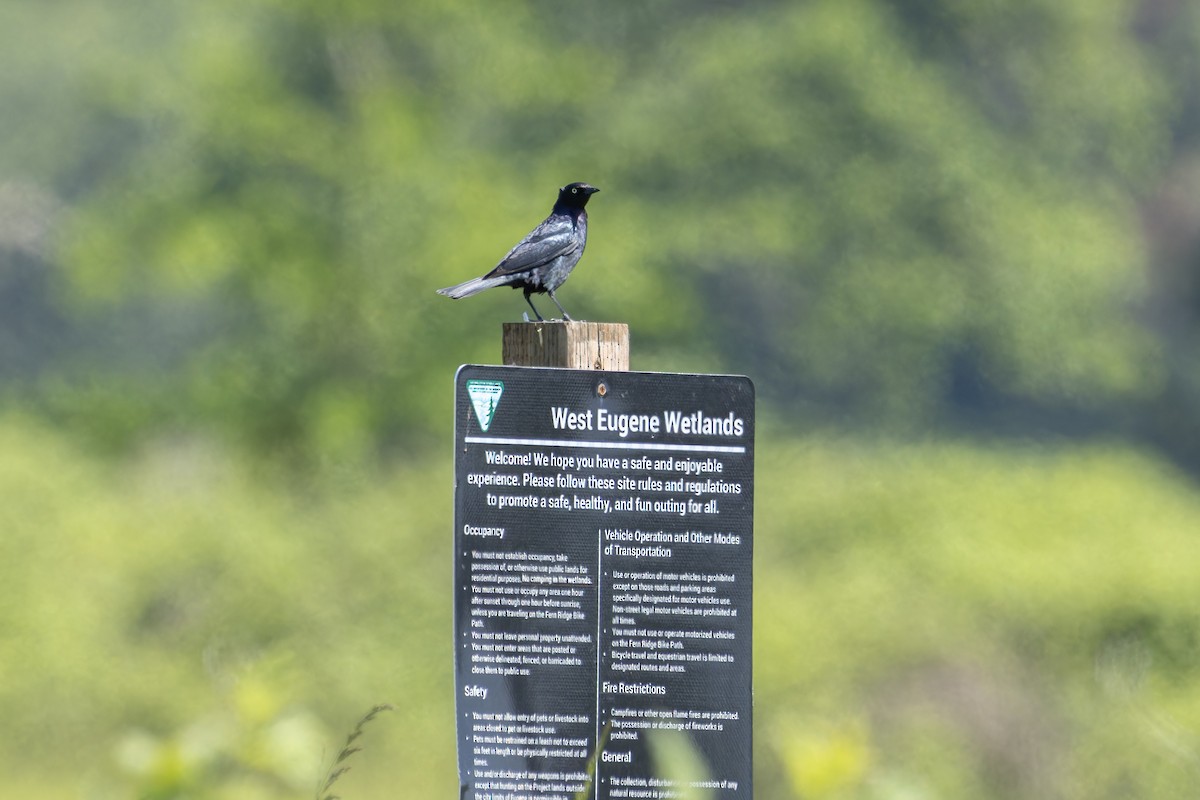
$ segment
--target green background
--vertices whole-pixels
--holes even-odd
[[[521,318],[521,294],[499,290],[454,303],[433,290],[484,273],[550,209],[557,187],[578,179],[594,184],[588,252],[558,298],[576,318],[630,323],[633,369],[749,374],[758,391],[756,547],[756,792],[762,798],[1189,798],[1200,783],[1200,42],[1200,7],[1157,0],[809,0],[805,2],[426,2],[11,0],[0,7],[0,760],[6,797],[278,798],[316,796],[346,736],[376,703],[394,706],[367,724],[335,792],[349,798],[455,795],[450,564],[452,381],[459,363],[498,363],[501,323]]]

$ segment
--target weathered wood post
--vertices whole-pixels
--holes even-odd
[[[629,325],[623,323],[560,321],[504,323],[502,357],[505,366],[527,366],[593,370],[630,371]]]

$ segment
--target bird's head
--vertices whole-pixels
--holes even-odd
[[[584,208],[590,196],[600,190],[586,183],[580,182],[575,182],[562,187],[559,191],[558,204],[580,209]]]

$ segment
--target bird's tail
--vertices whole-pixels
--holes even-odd
[[[504,276],[476,278],[454,286],[438,289],[437,293],[454,299],[458,299],[470,296],[490,288],[510,284],[513,276]]]

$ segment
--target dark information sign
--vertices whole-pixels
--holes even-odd
[[[455,402],[455,633],[458,753],[462,797],[471,800],[575,800],[579,798],[665,798],[700,789],[713,798],[751,798],[754,389],[745,377],[474,366],[463,366],[457,374]]]

